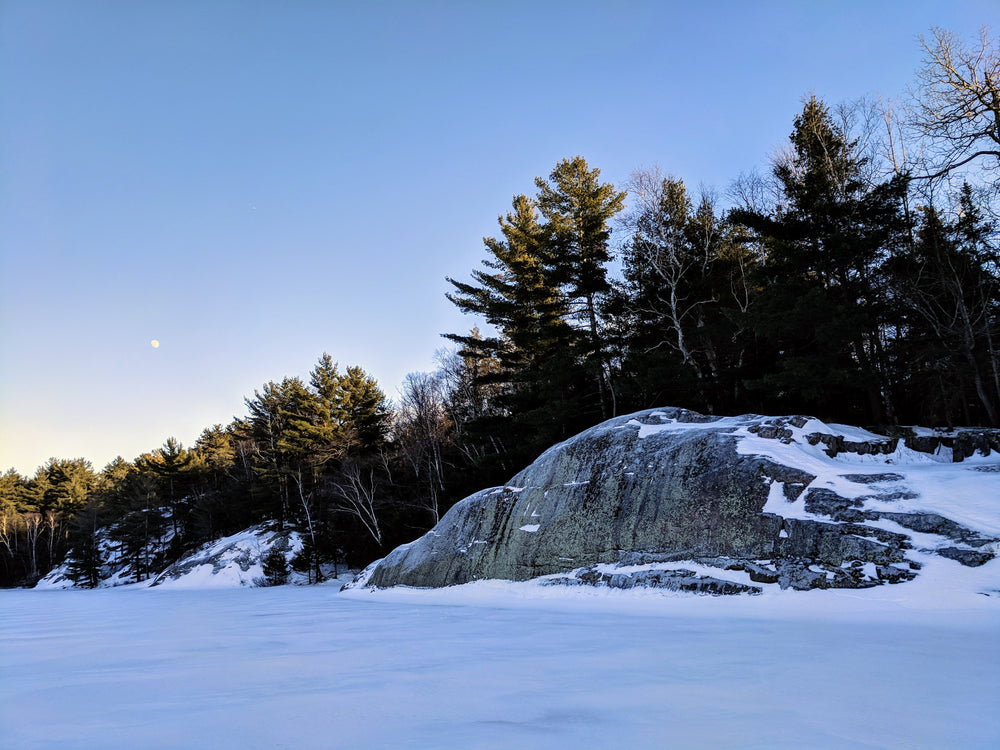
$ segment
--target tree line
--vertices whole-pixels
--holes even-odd
[[[601,182],[600,173],[579,156],[561,161],[546,179],[536,178],[534,195],[515,195],[510,211],[499,218],[500,235],[485,239],[486,258],[467,280],[450,279],[452,302],[488,323],[487,331],[450,334],[484,398],[482,411],[461,426],[497,479],[548,446],[609,415],[669,403],[710,413],[805,413],[829,420],[893,429],[905,424],[1000,425],[1000,340],[998,336],[1000,273],[997,227],[1000,157],[1000,52],[984,30],[974,43],[937,28],[924,43],[926,58],[914,100],[902,116],[887,102],[860,102],[832,107],[811,95],[795,117],[786,146],[772,158],[769,173],[740,176],[723,201],[709,189],[692,194],[682,180],[653,169],[637,170],[622,188]],[[620,262],[620,274],[611,273],[612,255]]]
[[[322,355],[306,380],[293,376],[269,382],[245,399],[247,414],[228,425],[207,427],[189,449],[171,437],[164,445],[128,462],[119,457],[97,472],[87,460],[50,459],[28,479],[11,470],[0,477],[0,581],[7,585],[33,582],[69,556],[69,575],[82,586],[96,585],[110,556],[129,571],[127,580],[141,582],[204,543],[262,522],[303,534],[304,546],[294,563],[314,581],[321,581],[327,564],[361,565],[434,525],[444,506],[443,494],[444,432],[438,384],[425,376],[411,375],[403,391],[402,403],[395,407],[363,368],[351,366],[342,371],[327,353]]]
[[[306,380],[292,377],[266,384],[246,399],[247,415],[206,429],[189,450],[173,440],[129,463],[119,458],[97,473],[86,460],[50,460],[29,479],[11,471],[0,477],[0,583],[31,583],[69,554],[71,575],[83,585],[95,585],[107,549],[96,542],[102,526],[137,581],[201,544],[261,521],[301,532],[306,543],[295,564],[317,581],[328,564],[362,565],[430,528],[454,502],[475,490],[503,482],[548,446],[610,416],[653,406],[679,405],[712,414],[798,413],[892,430],[904,425],[1000,425],[1000,258],[996,220],[1000,162],[1000,53],[985,32],[973,44],[934,29],[914,101],[903,117],[885,103],[835,106],[810,96],[794,119],[786,148],[773,157],[768,173],[740,176],[723,199],[708,189],[692,194],[682,180],[654,169],[637,170],[622,187],[609,184],[580,156],[562,160],[499,218],[499,235],[484,239],[485,259],[466,279],[449,278],[451,302],[478,319],[471,331],[447,333],[455,348],[440,351],[438,371],[408,375],[394,404],[360,366],[341,369],[324,353]]]

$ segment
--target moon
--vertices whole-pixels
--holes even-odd
[[[154,349],[159,348],[160,344],[159,340],[155,339],[152,339],[150,343],[151,345]]]

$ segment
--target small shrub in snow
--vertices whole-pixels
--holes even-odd
[[[267,555],[263,558],[262,563],[264,585],[273,586],[286,584],[289,576],[289,567],[284,553],[276,548],[270,550]]]

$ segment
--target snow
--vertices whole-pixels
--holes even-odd
[[[265,524],[259,524],[230,536],[208,543],[184,558],[181,569],[171,568],[138,584],[134,584],[134,575],[109,542],[106,530],[98,532],[98,539],[107,558],[111,558],[115,562],[104,566],[104,575],[99,585],[102,589],[127,585],[154,586],[169,588],[223,588],[243,586],[256,586],[264,576],[261,561],[275,545],[284,542],[286,560],[290,561],[302,549],[303,541],[299,532],[276,532]],[[68,563],[57,567],[39,581],[35,589],[46,590],[75,588],[74,582],[67,577]],[[291,572],[288,579],[294,583],[305,583],[308,574]],[[161,540],[152,547],[152,554],[164,550],[167,543]],[[163,537],[168,541],[173,535]]]
[[[813,418],[808,420],[801,429],[805,434],[818,433],[839,435],[851,442],[884,441],[885,437],[859,427],[834,423],[827,424],[817,419]]]
[[[784,482],[775,481],[770,484],[767,500],[761,512],[778,514],[785,518],[800,519],[816,519],[815,515],[805,510],[804,492],[799,495],[795,501],[789,502],[784,493]]]
[[[915,436],[920,437],[953,437],[960,433],[967,432],[977,432],[977,428],[960,427],[954,428],[941,427],[935,428],[913,425],[915,426],[904,426],[908,429],[912,431]]]
[[[265,576],[261,562],[278,538],[276,532],[267,532],[263,526],[256,526],[236,534],[206,545],[201,551],[184,559],[185,567],[190,564],[196,566],[179,574],[158,576],[152,585],[169,588],[225,588],[237,586],[253,586]],[[299,533],[293,533],[290,548],[285,556],[289,559],[302,548],[303,543]],[[198,566],[199,559],[206,561]]]
[[[115,587],[133,583],[135,579],[128,561],[122,554],[120,544],[115,542],[112,538],[115,526],[100,529],[97,534],[97,542],[102,558],[106,561],[102,568],[99,587]],[[151,539],[147,551],[149,559],[155,559],[168,549],[174,537],[174,529],[171,523],[172,512],[169,507],[163,507],[156,510],[164,522],[160,537]],[[69,577],[69,563],[64,563],[53,569],[38,582],[36,589],[59,589],[74,588],[75,584]]]
[[[1000,746],[1000,643],[1000,600],[951,590],[958,564],[944,580],[924,584],[923,597],[907,594],[911,584],[850,592],[776,592],[754,597],[702,597],[484,581],[440,590],[338,591],[338,586],[168,590],[131,587],[92,591],[0,591],[0,733],[5,747],[30,748],[398,748],[722,748],[988,748]],[[946,605],[935,608],[928,598],[945,593]]]
[[[317,586],[248,587],[259,572],[264,530],[252,530],[206,546],[169,585],[136,584],[92,591],[0,591],[0,746],[24,749],[240,748],[663,748],[997,748],[1000,740],[1000,556],[974,569],[931,552],[954,542],[879,518],[865,524],[908,534],[915,544],[906,556],[921,567],[913,582],[862,589],[797,591],[768,586],[757,596],[702,597],[659,590],[546,585],[548,580],[476,582],[440,589],[339,590],[344,579]],[[956,465],[900,445],[889,456],[827,455],[822,445],[808,445],[809,433],[840,434],[853,443],[878,437],[859,429],[810,420],[787,441],[760,438],[736,418],[703,426],[732,428],[741,454],[763,456],[814,475],[811,488],[829,488],[874,510],[935,512],[989,536],[1000,536],[1000,455],[976,456]],[[749,574],[678,561],[631,567],[597,566],[609,573],[680,569],[746,583]],[[804,492],[790,503],[780,482],[771,482],[765,511],[791,518],[830,520],[805,511]],[[698,423],[639,424],[640,438],[663,429],[698,429]],[[534,534],[541,524],[527,523],[520,530]],[[866,564],[865,575],[877,577],[877,566]]]
[[[624,426],[638,426],[638,438],[642,439],[651,435],[666,431],[682,431],[703,429],[707,427],[720,428],[737,427],[744,421],[739,417],[732,417],[716,418],[706,423],[679,421],[673,418],[669,418],[663,413],[653,412],[648,417],[658,416],[663,422],[659,424],[646,424],[636,419],[629,420]]]
[[[703,576],[748,585],[754,585],[750,578],[748,573],[742,571],[728,570],[689,561],[681,561],[677,562],[663,562],[634,565],[625,565],[601,563],[593,566],[593,570],[599,573],[611,575],[658,571],[672,571],[685,570],[694,572],[698,576]],[[545,578],[563,578],[566,574],[556,574]]]
[[[853,442],[876,439],[886,440],[858,428],[825,424],[812,418],[802,428],[786,425],[794,434],[789,442],[759,437],[742,428],[733,431],[740,438],[736,448],[740,454],[763,456],[783,465],[800,469],[816,477],[807,488],[827,488],[846,498],[864,498],[864,509],[905,513],[922,512],[935,513],[989,536],[1000,536],[1000,455],[994,452],[987,456],[976,455],[952,464],[950,454],[932,455],[911,450],[901,440],[894,452],[886,455],[859,455],[845,452],[833,457],[827,456],[823,444],[809,445],[806,436],[815,432],[842,436]],[[779,482],[771,485],[765,510],[785,517],[829,521],[826,517],[808,513],[805,509],[805,491],[792,503],[783,496]],[[876,477],[870,482],[852,481],[846,476],[865,475]],[[888,473],[899,475],[899,480],[885,481],[877,477]],[[880,522],[867,522],[876,527]]]

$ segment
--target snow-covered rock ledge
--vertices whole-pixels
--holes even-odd
[[[301,536],[297,531],[275,529],[272,524],[258,524],[243,531],[208,543],[162,570],[159,574],[137,583],[127,560],[117,555],[113,549],[106,528],[98,533],[98,541],[106,562],[101,571],[99,588],[111,588],[125,585],[146,588],[220,588],[265,586],[264,559],[273,549],[281,552],[288,565],[304,545]],[[68,562],[51,571],[36,584],[36,589],[67,589],[77,587],[68,575]],[[307,575],[290,572],[289,583],[304,583]],[[151,554],[158,554],[170,540],[169,534]]]
[[[272,549],[281,552],[288,563],[304,544],[298,532],[288,531],[280,532],[265,525],[257,525],[237,534],[212,542],[168,567],[150,582],[149,587],[186,588],[222,588],[263,585],[265,577],[262,561]]]
[[[931,431],[911,428],[900,436],[886,437],[845,425],[828,425],[810,417],[712,417],[668,407],[612,419],[550,449],[505,486],[483,490],[458,503],[431,532],[368,567],[348,588],[439,587],[490,579],[615,589],[651,588],[716,594],[761,593],[767,589],[855,589],[909,582],[933,569],[933,577],[967,570],[980,593],[997,596],[1000,546],[1000,430]]]

